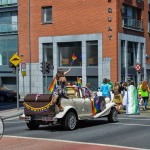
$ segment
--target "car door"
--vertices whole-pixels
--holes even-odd
[[[78,113],[78,116],[83,117],[83,116],[87,116],[87,117],[92,115],[92,113],[91,100],[88,98],[75,98],[73,99],[74,103],[74,107],[75,106]]]

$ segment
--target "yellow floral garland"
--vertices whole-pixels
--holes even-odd
[[[35,112],[40,112],[45,111],[50,108],[53,104],[52,102],[51,102],[46,105],[42,107],[36,108],[29,105],[25,102],[22,104],[28,109]]]

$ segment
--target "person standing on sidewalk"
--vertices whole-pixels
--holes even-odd
[[[141,95],[143,99],[144,103],[143,109],[145,112],[147,104],[148,103],[149,93],[150,90],[147,82],[148,81],[142,81],[142,83],[139,88],[139,90],[141,93]]]
[[[136,86],[135,88],[134,83],[135,82],[131,81],[130,84],[127,89],[127,94],[128,98],[127,96],[126,112],[127,115],[134,114],[140,114],[139,104],[138,99]]]
[[[121,87],[119,82],[115,82],[113,90],[114,95],[113,100],[114,103],[116,103],[116,108],[118,112],[119,114],[122,106],[122,101],[121,88],[119,87]]]

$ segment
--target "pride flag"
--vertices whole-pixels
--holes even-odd
[[[137,90],[135,86],[131,85],[129,87],[128,85],[127,91],[127,95],[126,110],[126,114],[140,114],[139,102],[138,101]]]
[[[48,89],[50,92],[50,93],[54,93],[53,92],[56,88],[56,78],[55,76],[51,84]]]
[[[97,97],[93,99],[92,99],[91,103],[92,111],[93,115],[94,115],[99,112],[100,112],[100,106],[98,97]]]
[[[74,56],[74,52],[72,56],[72,60],[71,64],[73,64],[73,63],[77,58],[77,57],[75,54]]]
[[[82,81],[81,78],[77,77],[77,82],[80,89],[82,85]]]

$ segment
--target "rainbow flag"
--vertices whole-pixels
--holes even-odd
[[[100,111],[100,107],[98,97],[93,99],[92,99],[91,103],[92,111],[93,115],[94,115]]]
[[[77,57],[75,54],[74,56],[74,52],[72,56],[72,60],[71,64],[73,64],[73,63],[77,58]]]
[[[80,89],[82,85],[82,81],[81,78],[77,77],[77,82]]]
[[[48,89],[50,92],[51,93],[53,93],[56,88],[56,77],[54,77],[54,78]]]

